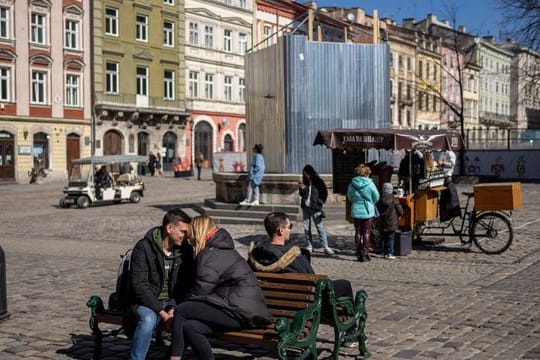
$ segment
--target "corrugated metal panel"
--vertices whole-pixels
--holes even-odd
[[[282,39],[285,43],[285,84],[287,105],[286,110],[286,172],[300,172],[305,164],[312,164],[319,172],[328,173],[332,171],[330,151],[324,148],[311,146],[318,130],[338,128],[389,128],[389,50],[387,45],[375,45],[311,42],[302,36],[289,36]]]
[[[248,55],[246,61],[248,136],[248,145],[260,142],[265,145],[265,157],[269,172],[300,173],[305,164],[311,164],[321,173],[332,173],[331,152],[324,147],[312,146],[317,130],[340,128],[389,128],[389,49],[387,45],[375,45],[311,42],[304,36],[293,35],[281,37],[276,45]],[[264,93],[270,91],[277,98],[267,99]],[[277,60],[277,64],[270,63]]]

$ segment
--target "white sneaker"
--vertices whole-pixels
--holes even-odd
[[[393,255],[389,255],[385,257],[388,259],[395,259],[397,258]]]
[[[328,255],[334,255],[335,253],[331,248],[327,247],[325,248],[324,249],[324,253]]]
[[[246,201],[248,200],[244,200],[240,202],[239,205],[243,206],[247,206],[250,205],[250,202]]]
[[[249,205],[254,206],[259,206],[259,201],[257,200],[252,201],[254,202],[249,203]]]
[[[307,249],[310,253],[313,252],[313,248],[312,245],[308,245],[306,248],[306,251]]]
[[[345,347],[350,348],[354,348],[359,346],[359,342],[355,341],[345,341],[347,342],[343,342],[342,346]]]

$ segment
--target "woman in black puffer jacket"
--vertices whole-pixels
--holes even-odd
[[[234,243],[230,234],[224,229],[218,228],[210,217],[200,216],[193,219],[188,230],[188,239],[194,249],[196,266],[196,272],[194,285],[188,296],[188,301],[178,305],[175,309],[173,339],[171,346],[171,360],[179,360],[187,346],[191,346],[198,359],[205,360],[214,359],[207,336],[216,331],[227,331],[263,327],[269,324],[272,319],[272,314],[267,308],[264,300],[264,296],[250,267],[245,260],[234,248]]]

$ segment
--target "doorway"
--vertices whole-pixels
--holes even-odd
[[[202,121],[197,124],[195,128],[194,147],[194,155],[201,153],[203,154],[205,159],[207,159],[210,165],[212,164],[213,146],[213,130],[209,123],[205,121]]]
[[[118,132],[114,130],[109,130],[104,134],[103,143],[104,143],[103,148],[103,155],[119,155],[123,154],[123,140],[122,135]]]
[[[75,176],[80,177],[80,171],[79,166],[73,167],[72,161],[80,157],[80,136],[76,134],[72,133],[67,135],[66,142],[66,164],[68,176]]]
[[[9,180],[14,180],[15,171],[14,144],[14,136],[8,132],[0,131],[0,181]]]
[[[163,141],[162,145],[165,150],[165,154],[162,158],[162,165],[164,171],[168,171],[172,170],[172,164],[175,157],[176,151],[177,135],[169,131],[164,134]]]

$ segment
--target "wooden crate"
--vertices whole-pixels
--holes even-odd
[[[492,210],[513,210],[522,207],[522,200],[521,183],[515,182],[511,183],[502,183],[478,184],[474,186],[474,192],[475,210],[479,211]]]
[[[433,220],[437,217],[438,209],[438,195],[437,191],[427,190],[423,191],[418,191],[415,196],[415,221],[418,222]]]

